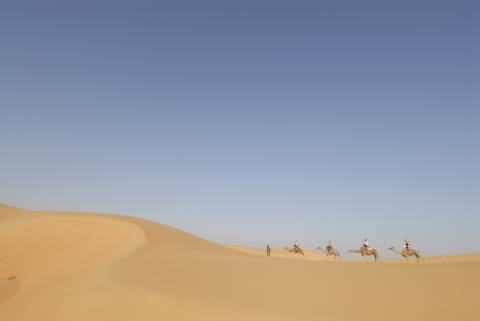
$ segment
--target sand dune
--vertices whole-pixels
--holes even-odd
[[[476,254],[430,259],[437,264],[366,264],[350,262],[323,262],[327,259],[323,254],[312,251],[306,253],[307,259],[299,259],[281,249],[274,249],[270,258],[263,255],[263,250],[218,245],[170,227],[136,218],[84,213],[62,213],[36,212],[0,206],[0,320],[50,321],[85,320],[252,320],[399,321],[415,320],[422,321],[480,321],[480,308],[477,303],[480,286],[480,255]]]
[[[12,296],[18,289],[18,283],[16,279],[12,277],[6,277],[8,278],[4,278],[0,279],[0,303],[5,300]]]

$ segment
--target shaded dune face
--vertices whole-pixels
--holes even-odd
[[[40,286],[53,280],[61,278],[69,273],[108,263],[124,253],[134,244],[145,241],[146,237],[140,228],[122,221],[99,217],[90,217],[78,215],[67,215],[63,216],[57,215],[34,215],[28,218],[22,218],[3,221],[0,227],[0,250],[2,254],[2,275],[14,275],[21,282],[23,290]]]
[[[0,317],[3,313],[9,317],[4,320],[14,320],[21,316],[34,300],[41,302],[42,293],[46,292],[65,281],[74,278],[82,279],[82,275],[108,268],[112,263],[129,254],[146,242],[146,236],[142,229],[127,222],[106,217],[83,214],[51,213],[40,213],[7,209],[3,206],[0,210],[0,300],[5,300],[0,306]],[[24,320],[36,318],[35,313],[31,311],[26,314]],[[60,303],[63,298],[58,298]]]
[[[278,257],[266,257],[261,250],[236,248],[221,246],[167,226],[135,218],[109,215],[34,212],[0,209],[0,251],[5,254],[0,260],[0,277],[15,274],[17,284],[0,282],[0,297],[5,294],[6,299],[0,303],[0,320],[56,321],[75,320],[170,320],[232,320],[391,321],[476,321],[480,320],[480,309],[477,303],[477,293],[480,288],[480,263],[420,264],[372,264],[349,262],[323,262],[323,254],[306,252],[307,259],[300,259],[276,249]]]

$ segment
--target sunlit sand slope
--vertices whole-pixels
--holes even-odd
[[[416,320],[421,321],[480,321],[478,298],[480,286],[480,262],[455,262],[448,264],[367,264],[347,262],[323,262],[324,256],[320,253],[307,253],[313,260],[291,259],[277,248],[280,257],[269,257],[215,244],[170,227],[136,218],[94,214],[31,212],[0,206],[0,320],[26,320],[30,321],[105,320],[243,320],[396,321]]]

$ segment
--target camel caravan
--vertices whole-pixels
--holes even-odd
[[[418,250],[412,248],[407,240],[405,240],[405,244],[401,250],[398,250],[394,247],[390,247],[387,249],[401,256],[408,261],[410,256],[411,257],[415,256],[417,265],[419,262],[425,263],[424,259]],[[370,256],[373,256],[375,263],[382,262],[378,250],[370,246],[368,239],[365,239],[362,246],[358,249],[352,249],[348,250],[348,253],[356,253],[361,254],[362,258]],[[333,256],[335,261],[340,257],[340,252],[333,247],[332,241],[328,241],[328,245],[324,248],[320,247],[317,247],[316,250],[322,253],[326,256]],[[289,252],[301,255],[305,258],[305,254],[303,250],[300,246],[298,241],[295,240],[292,247],[284,247],[285,250]],[[270,257],[270,248],[267,249],[268,255]]]

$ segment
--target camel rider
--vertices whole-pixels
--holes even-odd
[[[371,249],[368,239],[365,239],[364,242],[363,247],[364,247],[368,250],[370,250]]]
[[[327,248],[326,246],[327,251],[329,251],[333,249],[332,241],[330,239],[328,242]]]
[[[299,248],[299,244],[298,240],[295,240],[293,244],[293,246],[295,250]]]
[[[408,252],[409,248],[410,250],[410,245],[408,240],[405,240],[404,251],[405,253]]]

